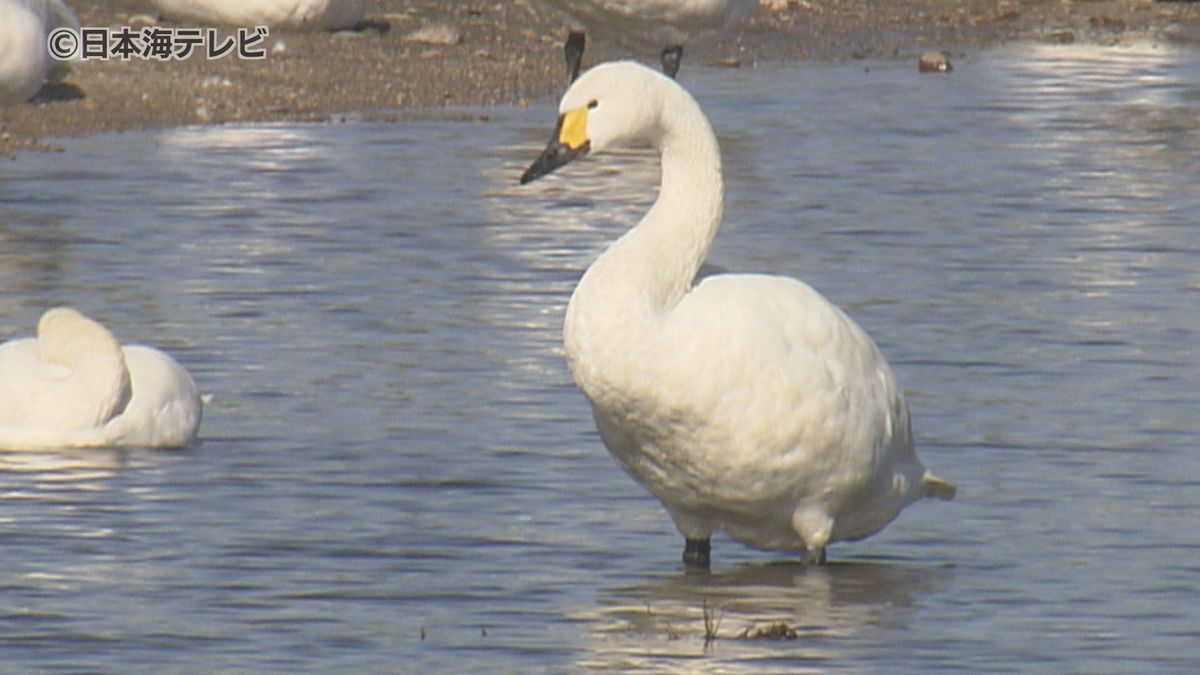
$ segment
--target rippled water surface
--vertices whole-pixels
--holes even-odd
[[[658,169],[640,152],[591,159],[523,189],[515,181],[550,133],[554,106],[453,112],[411,122],[216,127],[68,140],[65,151],[0,161],[0,330],[5,338],[29,333],[45,307],[68,302],[103,320],[121,339],[153,343],[175,354],[211,396],[198,445],[185,451],[3,453],[0,457],[0,648],[6,671],[551,672],[633,668],[685,672],[1004,670],[1107,671],[1192,670],[1200,652],[1200,124],[1200,53],[1152,47],[1021,47],[960,57],[950,76],[918,76],[914,63],[862,62],[717,70],[684,67],[682,78],[712,118],[725,154],[728,218],[709,261],[726,269],[799,275],[849,311],[878,341],[907,389],[922,459],[961,488],[957,502],[916,504],[876,538],[831,547],[832,566],[812,570],[717,537],[712,574],[684,574],[678,562],[682,541],[659,505],[616,468],[596,436],[586,403],[572,385],[559,348],[562,309],[580,272],[653,198]],[[795,639],[749,639],[781,621]]]

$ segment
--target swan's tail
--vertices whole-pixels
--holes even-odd
[[[927,472],[922,479],[922,483],[925,488],[927,497],[945,500],[951,500],[955,497],[957,490],[956,484],[938,478],[932,474]]]

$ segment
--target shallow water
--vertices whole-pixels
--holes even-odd
[[[0,162],[0,321],[5,337],[28,334],[46,306],[70,302],[105,322],[120,337],[171,351],[211,395],[197,446],[185,451],[0,453],[0,648],[6,669],[48,671],[301,671],[522,672],[611,669],[693,672],[1004,670],[1108,671],[1189,670],[1200,661],[1197,439],[1200,429],[1200,53],[1156,47],[1020,47],[960,57],[951,76],[919,76],[913,63],[863,62],[725,70],[683,69],[682,78],[711,116],[725,152],[728,218],[709,261],[722,268],[801,276],[845,308],[875,337],[907,389],[922,459],[961,488],[957,502],[915,504],[879,536],[830,548],[831,567],[811,570],[716,537],[711,575],[680,570],[680,539],[659,505],[617,469],[596,437],[586,403],[572,386],[558,346],[562,310],[581,269],[652,200],[658,169],[640,152],[592,159],[524,189],[514,183],[550,132],[554,107],[460,111],[413,122],[199,128],[69,140],[66,151]],[[740,639],[777,621],[795,630],[795,639]],[[718,639],[705,641],[705,613]]]

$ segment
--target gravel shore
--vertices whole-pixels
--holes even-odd
[[[401,117],[437,106],[519,104],[560,93],[566,82],[560,42],[566,33],[554,16],[540,15],[523,0],[376,0],[359,29],[332,33],[272,32],[261,44],[265,58],[247,61],[232,55],[210,61],[202,52],[184,60],[91,60],[77,63],[66,81],[44,92],[37,102],[0,110],[0,157],[24,149],[54,149],[54,137],[182,125],[283,120],[326,120],[348,115],[378,114]],[[914,59],[928,49],[956,52],[1012,41],[1116,43],[1138,39],[1200,44],[1200,4],[1193,2],[1153,2],[1146,0],[902,0],[884,3],[873,0],[765,0],[746,22],[725,40],[685,53],[683,68],[703,63],[745,68],[764,60],[831,60],[874,57]],[[148,0],[72,2],[83,27],[136,27],[158,21]],[[584,63],[629,56],[611,45],[591,44]],[[163,27],[188,27],[164,21]]]

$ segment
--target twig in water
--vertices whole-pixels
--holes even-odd
[[[738,636],[739,639],[756,639],[779,640],[787,639],[789,640],[798,639],[798,633],[795,628],[782,621],[778,621],[770,624],[764,627],[749,627],[744,630]]]
[[[718,616],[714,607],[710,607],[705,596],[703,599],[703,617],[705,632],[705,638],[704,645],[705,649],[710,648],[713,642],[717,639],[719,627],[724,614],[723,609]]]

